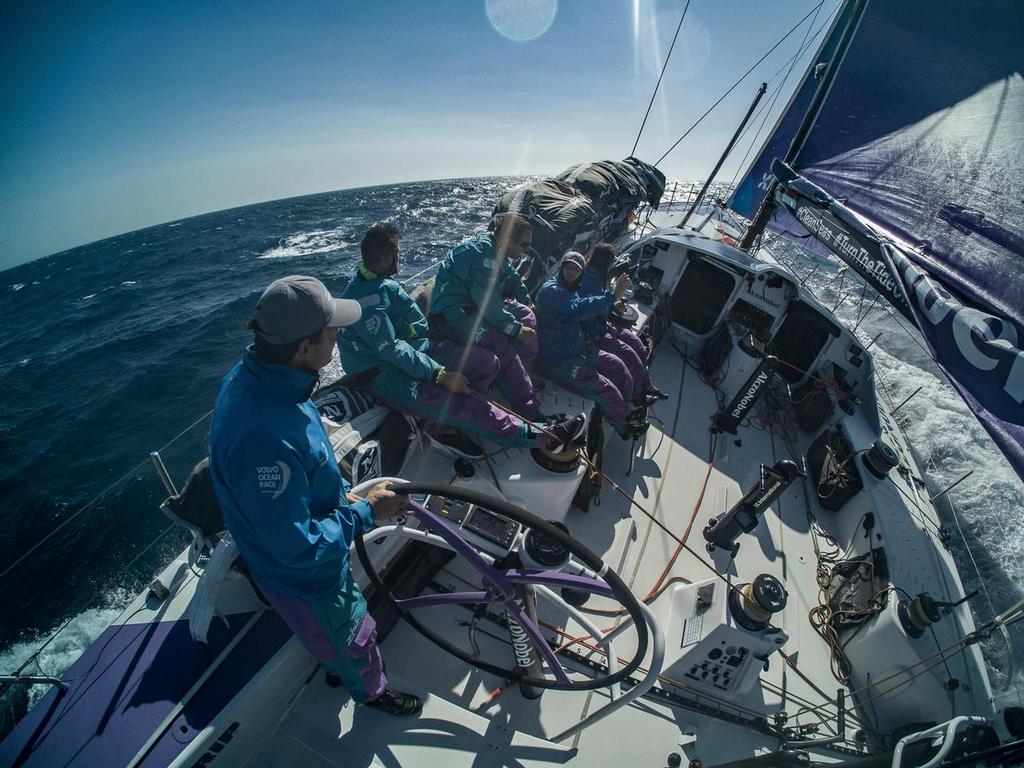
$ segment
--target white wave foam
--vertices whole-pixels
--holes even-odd
[[[81,297],[81,299],[79,300],[83,301],[91,299],[98,295],[96,294],[98,293],[94,293]]]
[[[132,286],[137,284],[137,282],[135,281],[125,281],[120,284],[123,286]]]
[[[256,258],[263,259],[274,259],[291,258],[318,253],[338,251],[350,247],[351,243],[343,238],[348,232],[341,228],[326,230],[318,230],[298,233],[281,239],[278,246],[262,253]]]
[[[806,282],[828,308],[840,302],[835,314],[851,328],[860,323],[857,333],[866,341],[878,337],[871,351],[878,373],[879,390],[887,391],[894,404],[910,398],[897,414],[903,430],[934,493],[969,473],[973,473],[947,493],[957,518],[943,512],[943,520],[954,534],[951,547],[966,589],[986,589],[996,612],[1006,609],[1024,594],[1024,516],[1024,486],[977,419],[923,348],[920,337],[901,329],[899,321],[877,304],[862,317],[871,300],[871,292],[861,306],[861,290],[855,280],[838,280],[839,261],[818,255],[797,255],[800,275],[808,273],[816,263],[819,270]],[[1024,683],[1024,626],[1011,627],[1017,670],[1010,691],[996,695],[1001,704],[1020,704]],[[1008,666],[1003,641],[997,637],[981,644],[993,672],[993,685],[1002,679]],[[972,601],[972,608],[979,625],[992,617],[985,596]],[[963,529],[963,539],[958,535],[957,526]]]
[[[16,284],[12,284],[10,287],[12,291],[18,291],[24,288],[26,284],[17,283]]]
[[[122,590],[115,590],[107,596],[105,607],[89,609],[76,616],[54,639],[25,670],[27,674],[41,674],[59,676],[66,672],[88,647],[120,614],[133,596]],[[6,673],[15,671],[32,658],[36,651],[53,631],[25,641],[17,643],[0,654],[0,670]],[[29,704],[34,705],[49,689],[45,686],[33,686],[29,692]]]

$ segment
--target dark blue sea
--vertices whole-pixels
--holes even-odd
[[[66,626],[47,647],[34,670],[58,675],[186,542],[157,508],[165,494],[146,456],[158,448],[177,482],[205,454],[208,417],[221,378],[240,356],[251,335],[242,328],[263,288],[276,277],[299,273],[317,275],[336,293],[344,288],[358,260],[358,243],[367,226],[385,217],[396,222],[403,235],[403,278],[422,270],[466,236],[482,230],[498,197],[524,179],[505,177],[412,183],[317,194],[212,213],[125,234],[56,254],[0,273],[0,527],[0,673],[14,670],[57,629]],[[975,470],[952,494],[963,536],[954,528],[954,544],[967,589],[984,586],[989,594],[977,599],[976,614],[988,616],[987,597],[1001,610],[1020,594],[1024,578],[1024,490],[973,418],[920,351],[877,306],[863,314],[835,262],[790,251],[792,264],[848,322],[858,322],[865,338],[881,333],[873,352],[885,386],[897,402],[919,386],[924,389],[903,409],[910,437],[939,484]],[[993,645],[996,667],[1005,669],[1005,650]]]

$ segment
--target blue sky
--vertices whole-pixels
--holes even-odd
[[[5,3],[0,19],[0,268],[126,231],[237,205],[336,189],[426,179],[505,174],[555,174],[573,162],[629,155],[685,0],[458,0],[291,2],[268,0],[155,3],[137,0],[123,3]],[[819,0],[693,0],[637,153],[653,163],[698,116]],[[810,19],[731,95],[660,167],[672,178],[701,177],[713,165],[761,81],[783,70],[803,38]],[[780,109],[802,73],[802,61],[789,77],[774,111]],[[730,179],[747,146],[744,140],[721,176]],[[825,0],[814,27],[824,23],[839,0]]]

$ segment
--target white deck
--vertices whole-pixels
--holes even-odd
[[[559,746],[546,741],[608,701],[608,692],[545,692],[540,700],[526,700],[514,686],[490,702],[490,692],[502,682],[447,655],[401,622],[382,644],[389,672],[414,691],[429,692],[423,716],[405,721],[354,708],[343,691],[328,689],[315,677],[252,765],[278,765],[301,754],[304,765],[663,765],[669,752],[715,764],[777,749],[777,739],[688,709],[642,698]],[[683,551],[668,576],[680,582],[708,579],[713,565],[737,584],[765,572],[776,576],[788,591],[788,606],[773,622],[790,636],[784,648],[807,679],[793,672],[776,653],[755,688],[739,698],[697,696],[678,681],[662,680],[663,688],[731,714],[773,716],[782,709],[793,715],[807,706],[827,705],[823,692],[834,698],[839,685],[831,675],[829,649],[808,624],[808,611],[818,604],[817,561],[801,482],[795,482],[767,514],[754,533],[743,537],[737,558],[730,564],[728,552],[706,555],[701,531],[709,518],[727,511],[758,478],[759,466],[788,456],[779,438],[747,425],[737,436],[721,434],[702,502],[695,508],[708,467],[709,421],[717,406],[714,394],[666,341],[659,349],[651,374],[671,398],[653,408],[655,418],[629,477],[628,443],[609,437],[603,468],[631,497],[681,537],[690,525],[688,543],[700,556]],[[678,544],[606,484],[599,505],[584,513],[574,509],[564,518],[573,535],[607,561],[639,597],[648,595]],[[495,474],[506,495],[544,517],[543,498],[519,498],[518,489],[535,487],[529,476],[538,470],[524,451],[502,451],[493,456]],[[501,627],[481,621],[479,639],[483,656],[511,664],[513,654]],[[435,454],[412,459],[408,480],[447,480],[454,475],[450,460]],[[859,551],[857,520],[840,524],[848,515],[825,513],[821,522],[853,553]],[[912,539],[931,535],[905,516],[879,522],[891,550],[902,536]],[[456,623],[469,617],[465,608],[430,608],[433,626],[448,626],[453,639],[465,641],[466,630]],[[585,404],[578,397],[548,387],[542,410],[570,412]],[[440,583],[463,589],[474,574],[456,562],[437,577]],[[469,485],[493,494],[498,489],[482,462]],[[553,615],[543,602],[540,613],[571,635],[583,634],[574,622]],[[811,725],[822,718],[806,711],[786,725]],[[631,650],[628,638],[615,646],[618,655],[627,659]],[[672,593],[669,589],[651,603],[655,614]],[[615,620],[593,616],[599,627],[610,627]],[[922,541],[905,542],[913,558]],[[855,715],[848,715],[848,736],[857,727]],[[936,627],[952,638],[953,622]],[[837,756],[826,751],[815,755],[819,760]],[[600,607],[603,601],[593,597],[587,607]],[[824,724],[816,737],[832,735]]]

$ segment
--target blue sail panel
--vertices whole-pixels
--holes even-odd
[[[728,206],[744,217],[752,218],[768,191],[772,179],[771,166],[773,159],[786,157],[791,141],[801,124],[818,88],[820,75],[824,67],[833,59],[843,31],[853,15],[854,3],[847,3],[834,20],[809,67],[758,155],[730,197]]]
[[[913,254],[883,242],[883,252],[888,256],[892,271],[898,275],[912,312],[933,357],[1006,457],[1019,476],[1024,477],[1024,351],[1024,326],[968,305],[916,264]]]

